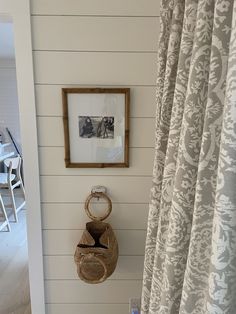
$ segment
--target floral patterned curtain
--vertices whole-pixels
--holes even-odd
[[[236,308],[236,0],[161,0],[161,32],[159,42],[157,92],[156,137],[155,156],[145,255],[142,300],[142,314],[236,314]]]

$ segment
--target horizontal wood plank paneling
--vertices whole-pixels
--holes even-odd
[[[65,203],[84,202],[87,197],[90,193],[92,186],[101,185],[107,187],[107,192],[113,202],[120,203],[149,203],[149,195],[152,181],[150,177],[137,177],[107,176],[41,176],[41,198],[43,202],[57,203]]]
[[[42,220],[43,229],[83,229],[86,223],[90,220],[85,212],[83,203],[73,204],[50,204],[42,204]],[[116,229],[146,229],[148,212],[148,204],[119,204],[115,203],[112,207],[112,213],[106,221],[111,223],[112,227]],[[97,202],[91,207],[95,215],[102,215],[106,211],[107,205],[103,203]]]
[[[117,1],[111,0],[65,0],[31,0],[31,14],[39,14],[78,15],[93,15],[130,16],[159,16],[159,1],[155,0],[135,0],[121,0]]]
[[[75,251],[77,245],[81,237],[83,230],[43,230],[44,255],[73,255]],[[118,241],[119,247],[119,255],[144,255],[144,249],[146,234],[146,230],[114,230]]]
[[[36,96],[37,116],[62,116],[62,103],[61,88],[69,86],[67,85],[36,85]],[[147,86],[142,87],[132,86],[130,92],[130,101],[131,99],[130,108],[130,117],[155,117],[156,103],[155,95],[156,93],[156,88]],[[88,86],[81,86],[72,86],[75,87],[89,87]],[[117,86],[123,88],[128,86]],[[102,87],[107,87],[105,86],[99,86]]]
[[[104,168],[106,169],[92,168],[89,169],[85,168],[66,168],[64,160],[65,156],[64,147],[40,147],[39,151],[41,175],[100,175],[121,175],[150,176],[152,173],[154,152],[154,148],[130,148],[130,168]]]
[[[44,263],[45,279],[56,280],[78,280],[77,270],[73,255],[69,256],[44,256]],[[123,280],[128,279],[126,280],[138,279],[142,280],[143,267],[144,261],[144,256],[120,256],[118,260],[117,266],[115,271],[112,275],[108,280]]]
[[[156,53],[135,53],[85,52],[70,52],[36,51],[34,54],[35,78],[35,83],[46,84],[80,84],[119,85],[155,85],[156,79]]]
[[[155,112],[156,108],[156,58],[158,47],[159,19],[159,0],[154,0],[75,0],[31,0],[33,49],[38,127],[42,206],[43,241],[45,274],[46,314],[94,314],[128,314],[129,297],[141,297],[141,290],[149,195],[152,182],[152,172],[154,153]],[[103,169],[67,169],[64,165],[64,136],[63,132],[61,87],[89,87],[131,87],[130,152],[130,167],[122,169],[111,168]],[[101,285],[88,285],[77,279],[76,268],[73,259],[75,249],[88,219],[83,208],[85,200],[94,184],[107,186],[107,192],[113,202],[112,214],[107,220],[112,224],[118,239],[120,254],[117,267],[113,275]],[[101,212],[102,205],[97,212]]]
[[[132,18],[122,17],[92,17],[46,16],[36,16],[32,18],[32,24],[34,36],[33,39],[33,50],[56,50],[89,51],[133,51],[146,52],[157,51],[156,32],[150,32],[151,29],[159,30],[159,18],[150,18],[138,17]],[[56,36],[59,32],[60,36]]]
[[[65,304],[59,303],[61,304],[46,304],[46,313],[49,314],[96,314],[111,314],[109,313],[116,314],[127,314],[129,310],[129,305],[127,304],[74,304]]]
[[[38,117],[38,134],[39,146],[64,146],[64,140],[63,121],[61,117]],[[155,118],[130,118],[130,147],[154,147],[154,136]]]
[[[83,282],[79,280],[78,281],[72,280],[62,281],[64,280],[50,281],[45,281],[46,297],[46,302],[49,303],[101,303],[99,304],[108,303],[127,303],[128,297],[139,296],[141,293],[141,285],[142,281],[138,280],[124,280],[106,281],[98,285],[90,285]]]

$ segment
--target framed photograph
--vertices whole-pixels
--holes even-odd
[[[86,168],[96,167],[100,168],[107,167],[129,167],[129,114],[130,92],[130,88],[62,88],[64,133],[65,143],[65,163],[66,167],[71,168],[81,167]]]

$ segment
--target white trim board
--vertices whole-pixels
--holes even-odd
[[[21,132],[23,156],[24,156],[24,176],[26,189],[27,215],[28,253],[29,251],[29,267],[30,289],[32,314],[45,314],[43,270],[42,247],[41,218],[40,205],[39,173],[38,164],[37,134],[35,105],[34,82],[33,73],[32,50],[31,36],[30,13],[29,0],[0,0],[0,16],[6,19],[6,16],[10,16],[13,20],[14,28],[16,63],[17,82]]]

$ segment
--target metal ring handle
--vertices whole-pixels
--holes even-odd
[[[94,192],[89,195],[85,202],[85,209],[86,213],[90,219],[97,221],[102,221],[106,219],[110,214],[112,210],[112,203],[110,199],[105,193],[101,192]],[[90,203],[93,198],[102,198],[106,200],[108,204],[108,207],[106,212],[103,216],[99,217],[93,215],[90,210]]]
[[[81,258],[78,269],[79,274],[80,278],[84,280],[85,282],[90,283],[101,283],[105,281],[107,277],[107,268],[103,260],[94,254],[93,254],[89,253],[91,254],[86,254]],[[83,262],[84,263],[86,263],[86,260],[88,260],[92,258],[96,260],[101,264],[104,269],[104,273],[102,277],[98,279],[91,279],[91,280],[85,277],[81,270]]]

